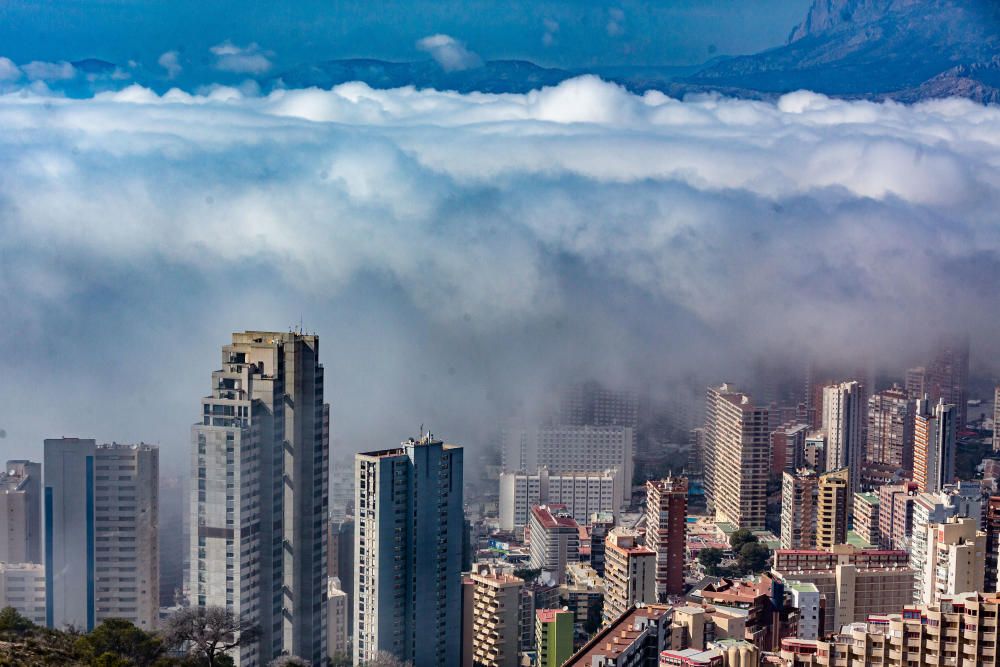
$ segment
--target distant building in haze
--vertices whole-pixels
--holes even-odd
[[[0,471],[0,562],[13,563],[42,563],[42,479],[41,464],[23,460],[7,461],[4,471]]]
[[[891,388],[872,395],[868,400],[867,449],[867,459],[873,462],[889,465],[906,470],[912,470],[915,408],[915,401],[909,398],[905,390],[896,385]]]
[[[938,491],[945,485],[953,481],[955,476],[956,436],[958,413],[954,405],[946,404],[939,400],[935,406],[926,400],[918,400],[915,421],[914,454],[913,478],[921,491],[928,492]]]

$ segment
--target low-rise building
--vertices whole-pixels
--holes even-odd
[[[46,602],[45,569],[43,565],[34,563],[6,563],[0,562],[0,608],[12,607],[17,612],[37,625],[45,625],[46,617]]]
[[[573,613],[565,609],[542,609],[536,611],[536,643],[537,659],[536,666],[541,667],[560,667],[569,659],[573,652],[574,642],[574,624]]]

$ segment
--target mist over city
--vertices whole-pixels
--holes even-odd
[[[516,2],[219,4],[79,0],[60,7],[15,1],[0,8],[0,395],[0,498],[25,516],[0,525],[0,593],[36,576],[39,607],[0,597],[35,630],[0,614],[0,664],[46,664],[41,655],[16,657],[24,633],[78,628],[93,645],[66,664],[99,664],[102,621],[126,619],[158,646],[155,656],[179,665],[597,665],[626,664],[594,648],[637,618],[662,629],[702,603],[724,646],[690,637],[672,645],[635,644],[658,664],[810,664],[797,640],[835,644],[845,628],[903,607],[853,607],[800,574],[820,566],[783,553],[817,550],[863,569],[872,563],[909,572],[884,599],[939,606],[945,593],[921,578],[936,547],[913,535],[912,505],[930,503],[925,525],[961,524],[963,545],[982,531],[985,577],[947,595],[995,594],[1000,508],[996,487],[1000,370],[1000,11],[993,3],[944,0],[792,0],[635,3]],[[362,578],[387,566],[356,522],[379,516],[378,476],[389,459],[415,476],[435,466],[446,483],[435,500],[410,498],[414,526],[442,520],[435,538],[413,527],[397,559],[421,579],[436,571],[453,608],[459,586],[550,586],[552,598],[533,597],[516,650],[485,644],[462,624],[432,649],[386,632],[434,634],[415,620],[380,620],[375,610],[387,584]],[[617,598],[618,581],[592,555],[605,534],[627,554],[654,553],[649,596]],[[122,567],[135,544],[159,571],[140,586],[160,591],[157,600],[127,601],[135,583],[102,581],[102,552]],[[740,631],[720,609],[740,595],[770,597],[774,622]],[[903,534],[871,513],[900,486],[910,503]],[[531,524],[557,535],[580,530],[577,551],[542,554]],[[537,639],[561,626],[554,609],[574,612],[569,641],[547,658]],[[136,534],[102,535],[101,521],[137,508]],[[205,654],[190,624],[212,624],[230,648]],[[569,480],[601,500],[582,509],[555,491]],[[116,491],[101,485],[120,457],[137,477]],[[813,631],[806,628],[807,585],[816,585],[823,612]],[[420,592],[398,606],[437,619],[438,609]],[[601,591],[601,607],[582,607],[567,586]],[[425,539],[450,545],[447,559],[431,560]]]

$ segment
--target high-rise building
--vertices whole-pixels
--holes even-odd
[[[6,563],[0,560],[0,609],[10,607],[36,625],[44,626],[46,622],[46,601],[45,570],[43,565],[38,563]]]
[[[501,448],[501,462],[505,472],[534,474],[544,467],[550,475],[560,475],[573,473],[603,473],[611,468],[620,471],[621,482],[615,508],[629,505],[633,470],[634,430],[630,427],[615,425],[550,425],[536,428],[511,427],[503,430]]]
[[[134,445],[114,443],[96,446],[95,455],[95,501],[94,505],[95,537],[95,610],[97,623],[109,618],[127,619],[141,629],[149,631],[156,627],[159,615],[159,451],[157,447],[141,443]]]
[[[706,501],[718,520],[731,522],[741,528],[756,530],[765,528],[766,501],[770,459],[770,428],[768,408],[755,406],[749,396],[738,392],[728,383],[707,390],[705,431],[706,453]]]
[[[921,366],[908,369],[905,374],[904,389],[909,399],[915,401],[924,398],[928,392],[928,386],[927,371],[926,367]]]
[[[574,617],[571,611],[563,609],[541,609],[536,611],[536,643],[538,660],[535,664],[539,667],[561,667],[572,655],[573,651]]]
[[[896,384],[892,388],[873,394],[868,400],[867,443],[867,460],[905,470],[912,470],[915,406],[915,401],[909,398],[905,390]]]
[[[967,394],[970,354],[968,337],[956,336],[940,342],[932,362],[928,365],[926,379],[927,383],[926,392],[933,403],[941,402],[956,406],[955,420],[959,429],[964,428],[967,422]]]
[[[993,426],[993,436],[992,443],[994,452],[1000,452],[1000,385],[996,385],[994,392],[994,403]]]
[[[914,500],[918,492],[918,486],[911,481],[903,484],[881,486],[878,491],[879,501],[879,546],[886,549],[905,549],[907,539],[911,532],[912,526],[912,509]]]
[[[944,523],[930,524],[922,535],[914,532],[913,541],[926,541],[926,558],[923,575],[918,583],[915,600],[924,604],[933,604],[945,597],[961,593],[982,591],[984,582],[986,534],[978,529],[978,519],[952,517]]]
[[[957,413],[954,405],[946,404],[940,401],[932,406],[927,400],[918,400],[915,421],[914,454],[913,478],[921,491],[930,492],[937,491],[954,480],[955,474],[956,434],[956,425]]]
[[[590,527],[591,549],[591,566],[598,575],[604,577],[605,553],[605,544],[606,538],[609,532],[615,525],[615,517],[610,513],[597,513],[590,516],[588,523]]]
[[[844,468],[823,473],[819,476],[817,492],[816,546],[820,549],[828,549],[836,544],[846,543],[847,533],[849,494],[849,470]]]
[[[1000,569],[1000,496],[991,496],[987,503],[985,527],[986,538],[985,557],[984,590],[991,592],[1000,590],[1000,577],[997,576]]]
[[[541,570],[541,579],[553,584],[562,584],[565,580],[565,572],[567,564],[579,560],[579,526],[564,505],[541,505],[532,508],[528,526],[527,539],[529,543],[529,567]]]
[[[859,493],[854,495],[853,520],[853,531],[873,547],[877,547],[881,541],[880,527],[879,496],[873,493]]]
[[[476,667],[517,667],[520,638],[520,599],[524,581],[516,576],[487,570],[470,574],[473,586],[472,625],[472,664]]]
[[[59,628],[69,625],[90,629],[107,618],[122,618],[145,630],[154,630],[158,619],[159,605],[158,498],[158,449],[150,445],[96,445],[94,440],[62,438],[46,440],[44,444],[44,522],[46,603],[46,625]]]
[[[89,631],[96,626],[95,599],[95,497],[94,478],[96,442],[91,439],[63,438],[44,440],[44,554],[47,602],[46,607],[46,626],[53,628],[71,626]]]
[[[559,424],[569,426],[625,426],[634,430],[638,427],[639,407],[639,399],[636,392],[629,390],[617,390],[608,388],[595,381],[588,381],[571,386],[563,392],[555,421]]]
[[[192,427],[190,526],[190,596],[192,606],[223,606],[259,629],[259,640],[242,645],[233,657],[239,667],[263,665],[284,652],[319,664],[326,657],[327,527],[329,484],[328,412],[323,402],[323,367],[319,362],[319,342],[317,336],[294,333],[250,331],[232,334],[232,343],[222,347],[221,368],[212,372],[211,393],[202,399],[201,420]]]
[[[845,624],[865,620],[869,615],[880,613],[886,609],[901,608],[912,603],[914,587],[914,572],[908,565],[908,553],[901,550],[860,550],[850,545],[840,543],[829,550],[779,550],[775,552],[773,574],[783,580],[814,584],[825,599],[826,606],[821,634],[835,632]]]
[[[563,586],[551,586],[537,580],[527,584],[522,588],[520,606],[520,628],[521,638],[519,650],[522,654],[536,650],[536,612],[541,609],[560,608],[560,599]]]
[[[882,667],[938,667],[942,665],[953,665],[965,667],[996,667],[998,660],[996,641],[1000,600],[993,594],[969,593],[948,598],[935,605],[895,607],[898,611],[891,613],[880,612],[851,625],[826,641],[812,640],[801,638],[788,638],[783,641],[777,664],[787,667],[830,667],[844,665],[878,665]]]
[[[823,431],[826,436],[826,470],[830,471],[842,468],[848,468],[849,484],[849,495],[861,491],[861,470],[865,449],[864,433],[867,419],[867,403],[864,386],[855,380],[827,386],[823,391]]]
[[[646,482],[646,523],[645,546],[656,553],[656,594],[661,600],[670,595],[682,595],[685,589],[684,570],[686,547],[686,524],[688,481],[685,477],[669,477],[662,480],[652,480]]]
[[[816,521],[818,481],[817,474],[813,470],[802,468],[793,473],[787,471],[783,473],[782,485],[781,528],[780,543],[782,549],[814,549],[816,545]]]
[[[348,649],[348,618],[351,612],[348,606],[348,596],[341,588],[340,581],[336,576],[328,579],[327,604],[327,651],[329,657],[340,656],[346,656]]]
[[[792,422],[787,422],[771,433],[771,463],[770,472],[772,476],[780,477],[784,471],[792,472],[805,466],[805,442],[809,429],[807,424]]]
[[[0,471],[0,563],[42,563],[42,531],[41,510],[42,483],[41,464],[23,460],[7,461],[4,471]]]
[[[536,473],[516,472],[505,472],[500,475],[499,510],[499,525],[501,530],[513,530],[526,526],[531,507],[546,504],[564,505],[579,524],[586,524],[591,514],[609,512],[616,517],[624,494],[624,481],[619,469],[611,469],[600,472],[570,472],[558,474],[550,473],[546,467],[540,467]]]
[[[639,533],[625,528],[619,527],[611,530],[606,541],[605,592],[603,615],[605,622],[609,622],[621,616],[637,603],[656,603],[656,552],[641,545]]]
[[[460,664],[461,656],[461,572],[464,526],[463,499],[463,448],[445,444],[428,433],[418,440],[405,440],[399,447],[356,455],[354,630],[353,652],[355,663],[369,661],[381,650],[419,667]]]

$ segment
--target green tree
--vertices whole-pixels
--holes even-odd
[[[11,607],[5,607],[0,612],[0,634],[7,636],[17,636],[24,635],[37,627],[27,618],[23,616]]]
[[[523,579],[526,583],[530,583],[539,577],[541,573],[541,569],[535,569],[525,568],[523,569],[518,569],[514,570],[513,575]]]
[[[751,542],[743,545],[739,552],[738,561],[740,570],[745,573],[758,573],[767,570],[771,554],[770,549],[764,544],[757,542]]]
[[[719,571],[719,567],[722,561],[724,553],[721,549],[715,548],[705,548],[700,550],[697,557],[698,561],[702,566],[707,574],[711,576],[716,576]]]
[[[340,652],[329,657],[328,662],[328,667],[352,667],[353,662],[351,657],[348,653]]]
[[[80,637],[76,642],[77,651],[87,663],[96,667],[151,667],[165,654],[165,648],[161,639],[134,626],[131,622],[121,619],[107,619],[89,633]]]
[[[741,551],[744,545],[758,542],[758,538],[749,529],[738,529],[730,537],[730,545],[734,553],[738,555]]]

